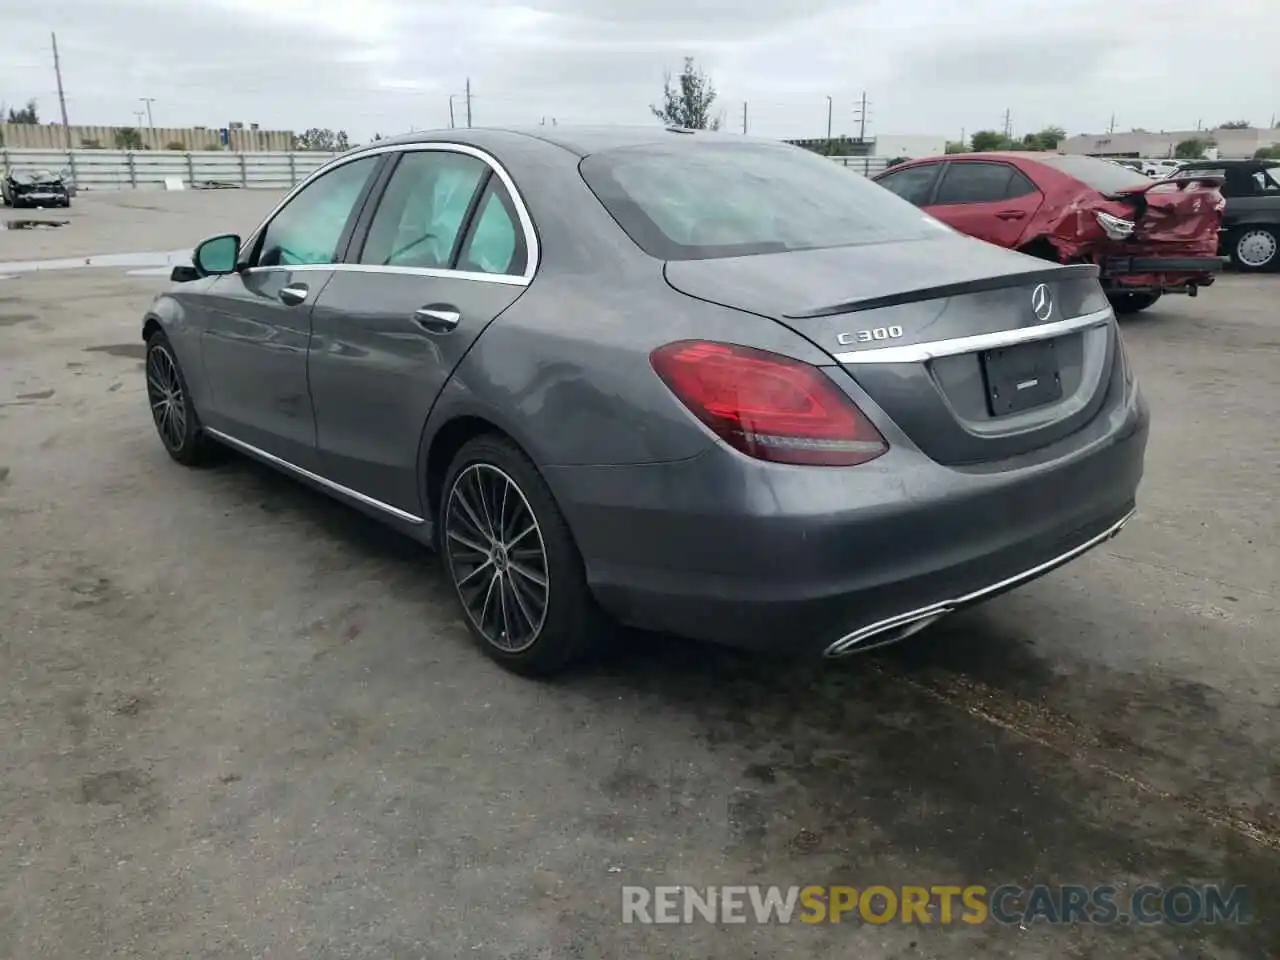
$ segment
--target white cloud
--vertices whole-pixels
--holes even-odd
[[[38,4],[8,4],[0,63],[0,98],[16,104],[36,96],[47,120],[57,114],[47,30],[58,29],[72,122],[132,124],[141,97],[153,97],[156,124],[220,126],[233,119],[299,130],[316,125],[347,129],[354,138],[448,124],[450,94],[461,95],[469,76],[477,124],[533,124],[554,116],[561,122],[649,122],[648,105],[659,98],[664,69],[678,69],[685,54],[695,56],[716,83],[728,127],[737,128],[748,100],[751,132],[771,137],[825,134],[828,94],[834,99],[834,132],[853,132],[859,92],[870,95],[868,132],[946,134],[999,125],[1007,108],[1016,132],[1056,123],[1073,132],[1101,130],[1115,112],[1118,127],[1176,128],[1242,118],[1265,124],[1277,109],[1280,63],[1273,50],[1280,26],[1277,0],[1219,0],[1209,7],[1158,0],[807,0],[467,0],[209,0],[46,0]]]

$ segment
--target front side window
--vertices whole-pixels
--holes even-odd
[[[928,204],[934,180],[937,174],[938,164],[924,164],[888,174],[878,179],[876,183],[917,206],[923,206]]]
[[[448,268],[473,199],[490,172],[486,162],[465,154],[434,150],[407,152],[403,154],[379,203],[360,257],[361,264],[424,268]]]
[[[649,255],[665,260],[700,259],[937,238],[938,226],[896,195],[826,158],[798,148],[780,145],[705,141],[697,144],[636,146],[606,150],[583,159],[579,169],[588,186],[629,237]]]
[[[327,264],[334,262],[339,252],[337,248],[354,209],[377,165],[379,157],[369,156],[345,164],[323,175],[305,187],[270,221],[263,237],[256,266],[285,266]]]

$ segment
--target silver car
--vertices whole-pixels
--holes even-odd
[[[1094,266],[1058,266],[962,236],[877,185],[810,152],[773,142],[680,129],[545,129],[423,132],[343,154],[298,186],[254,232],[205,240],[144,317],[148,396],[160,438],[175,461],[194,465],[224,446],[260,459],[437,548],[478,644],[502,665],[525,674],[549,674],[581,656],[612,622],[746,647],[843,655],[898,639],[953,611],[1035,578],[1114,536],[1134,513],[1149,419]]]

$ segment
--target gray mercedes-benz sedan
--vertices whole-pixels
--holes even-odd
[[[732,645],[842,655],[901,638],[952,611],[1033,579],[1114,536],[1135,511],[1149,418],[1094,266],[1053,265],[960,235],[874,183],[807,151],[764,140],[683,130],[538,128],[531,130],[450,130],[379,142],[338,157],[300,184],[250,235],[206,239],[144,317],[148,397],[160,438],[175,461],[193,465],[225,446],[265,461],[436,547],[479,645],[510,670],[543,675],[569,664],[613,621]]]

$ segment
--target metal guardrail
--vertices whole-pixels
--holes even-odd
[[[236,153],[219,151],[185,152],[176,151],[60,150],[35,150],[0,148],[0,168],[19,172],[36,170],[69,171],[77,190],[88,191],[142,189],[163,189],[167,177],[179,177],[189,188],[212,183],[244,188],[285,189],[297,183],[337,154],[317,151]]]
[[[874,176],[888,168],[890,158],[871,156],[862,157],[852,156],[834,156],[829,159],[844,166],[848,169],[858,173],[863,176],[868,177]]]
[[[314,151],[237,153],[218,151],[182,152],[178,151],[62,150],[36,150],[0,148],[0,169],[20,171],[42,170],[70,171],[76,189],[86,191],[141,189],[163,189],[167,177],[178,177],[189,187],[215,183],[241,188],[288,189],[338,154]],[[889,159],[882,157],[835,156],[829,159],[863,176],[873,176],[886,169]]]

